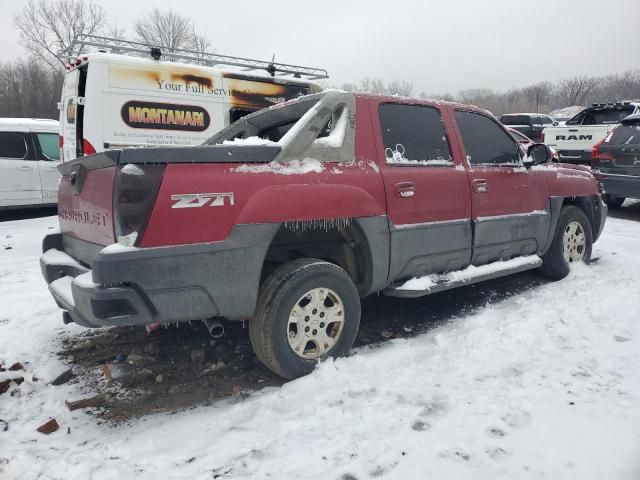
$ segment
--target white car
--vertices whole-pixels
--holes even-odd
[[[59,132],[59,121],[40,119],[0,118],[0,209],[53,205],[57,203],[58,182],[60,177],[57,167],[60,163]]]

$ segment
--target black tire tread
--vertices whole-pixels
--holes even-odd
[[[568,266],[562,255],[562,238],[566,224],[575,219],[582,223],[586,238],[587,246],[586,244],[585,262],[588,263],[590,259],[592,244],[592,227],[586,215],[582,209],[573,205],[566,205],[562,207],[556,227],[551,245],[546,253],[542,256],[543,264],[540,268],[541,273],[547,277],[554,280],[559,280],[565,277],[569,273]]]
[[[310,267],[321,267],[332,270],[336,274],[342,276],[351,281],[348,273],[338,266],[320,259],[310,258],[303,258],[294,260],[280,266],[268,277],[260,288],[256,309],[254,315],[249,322],[249,336],[255,353],[260,361],[277,374],[285,378],[292,378],[283,369],[277,360],[269,334],[274,328],[273,323],[276,317],[270,313],[276,309],[283,298],[283,286]]]

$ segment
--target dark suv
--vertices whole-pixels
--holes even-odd
[[[627,117],[603,140],[593,147],[592,156],[592,173],[603,183],[606,194],[605,199],[610,208],[619,208],[627,197],[640,198],[640,114],[635,114]]]
[[[513,113],[511,114],[505,114],[500,117],[500,122],[504,125],[510,128],[518,131],[535,141],[539,141],[543,129],[551,125],[557,125],[558,123],[553,120],[553,118],[547,115],[535,113]]]

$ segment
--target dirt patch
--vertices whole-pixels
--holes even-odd
[[[241,397],[243,393],[269,386],[278,386],[285,382],[260,363],[250,347],[247,331],[241,323],[228,323],[226,336],[216,340],[210,338],[201,321],[182,325],[172,325],[149,333],[142,327],[119,327],[101,330],[90,330],[83,334],[65,339],[59,356],[72,367],[80,381],[93,391],[111,393],[112,397],[107,406],[97,414],[106,419],[120,421],[156,412],[180,410],[234,396]]]
[[[226,322],[224,338],[213,340],[200,321],[176,325],[171,325],[149,333],[142,327],[120,327],[87,331],[64,340],[59,356],[72,368],[75,382],[79,382],[83,391],[94,394],[109,393],[107,405],[95,411],[100,418],[112,422],[121,422],[153,413],[178,411],[212,403],[225,399],[242,399],[249,393],[268,387],[280,387],[285,381],[262,365],[251,349],[246,322]],[[363,302],[361,326],[354,347],[371,346],[398,338],[410,338],[469,313],[491,301],[496,301],[544,283],[536,273],[526,272],[522,274],[417,299],[398,299],[374,295]]]

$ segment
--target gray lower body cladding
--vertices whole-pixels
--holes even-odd
[[[44,255],[41,259],[42,272],[58,305],[66,311],[76,323],[89,327],[121,325],[138,325],[157,322],[162,323],[203,319],[220,316],[233,320],[247,319],[252,315],[256,303],[263,259],[270,242],[280,224],[261,224],[257,225],[236,226],[226,241],[204,244],[126,250],[109,253],[98,253],[90,263],[91,269],[79,266],[65,250],[65,244],[72,243],[77,250],[82,241],[69,242],[59,234],[47,236],[43,242],[43,251],[52,249],[61,250],[60,261],[47,261]],[[72,279],[89,271],[93,282],[79,282]],[[60,288],[64,285],[71,290],[66,295]],[[84,250],[92,250],[89,244]]]

